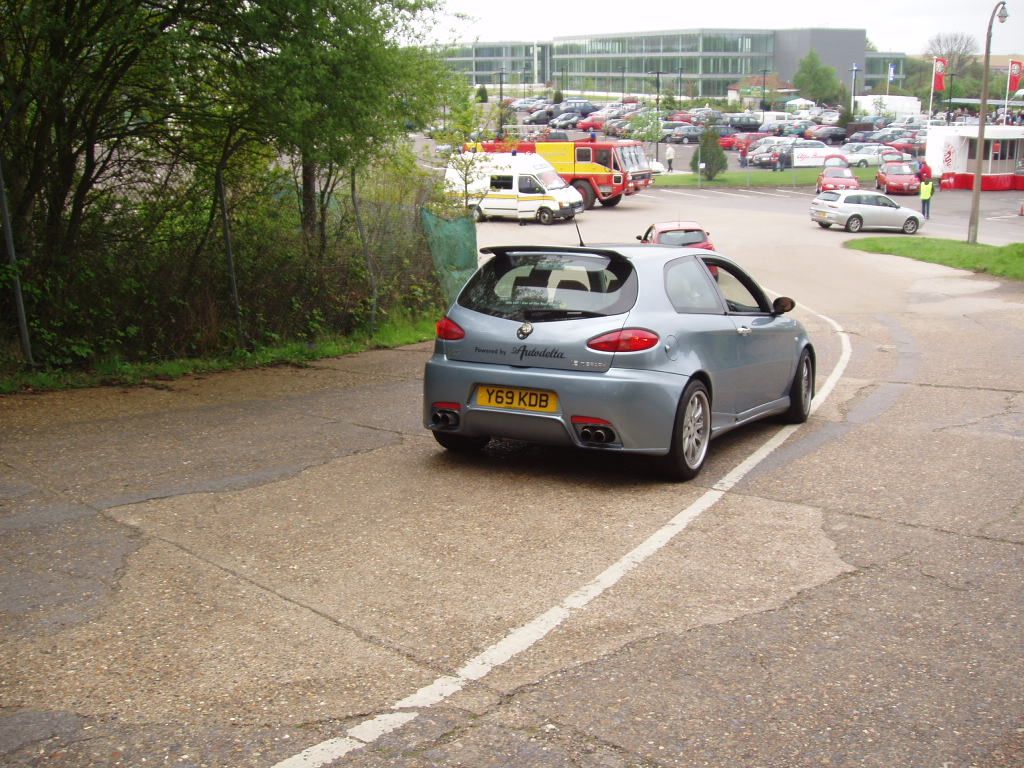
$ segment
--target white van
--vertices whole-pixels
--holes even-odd
[[[522,223],[535,220],[550,225],[555,219],[571,219],[584,210],[583,199],[579,192],[563,180],[548,161],[539,155],[531,153],[503,153],[467,152],[451,158],[445,174],[445,192],[464,200],[477,221],[493,218],[517,219]]]

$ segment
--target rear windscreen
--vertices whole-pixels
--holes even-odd
[[[674,230],[663,232],[660,237],[660,243],[668,245],[685,246],[699,244],[707,242],[707,238],[704,230]]]
[[[511,252],[497,255],[479,269],[465,286],[458,299],[458,304],[474,311],[508,319],[538,321],[607,316],[626,312],[634,305],[637,295],[637,278],[631,264],[624,259],[614,259],[598,254]]]

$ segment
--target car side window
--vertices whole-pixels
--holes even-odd
[[[519,192],[526,194],[535,194],[542,191],[540,184],[532,177],[528,176],[521,176],[519,179]]]
[[[490,188],[496,190],[513,190],[513,177],[510,175],[496,175],[491,177]]]
[[[707,270],[698,262],[691,258],[674,260],[665,266],[665,289],[670,301],[678,313],[722,313],[722,308],[719,298]]]
[[[767,300],[764,296],[754,292],[749,283],[749,278],[745,278],[730,265],[716,262],[717,272],[715,280],[719,292],[722,296],[730,313],[759,313],[770,312]]]
[[[890,199],[886,197],[876,197],[876,202],[879,206],[884,207],[895,208],[899,207],[895,202]]]
[[[592,151],[590,147],[578,147],[576,150],[576,162],[587,163],[591,162],[592,158]]]

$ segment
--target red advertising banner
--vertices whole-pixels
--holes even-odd
[[[1024,67],[1020,61],[1015,61],[1011,60],[1009,63],[1009,74],[1008,89],[1011,94],[1020,88],[1020,84],[1022,77],[1022,70]]]
[[[945,75],[948,64],[947,59],[939,57],[934,59],[933,72],[933,90],[941,92],[945,90]]]

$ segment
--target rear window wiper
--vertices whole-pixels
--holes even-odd
[[[603,313],[584,310],[562,309],[547,309],[528,309],[521,312],[525,320],[546,320],[569,319],[604,317]]]

